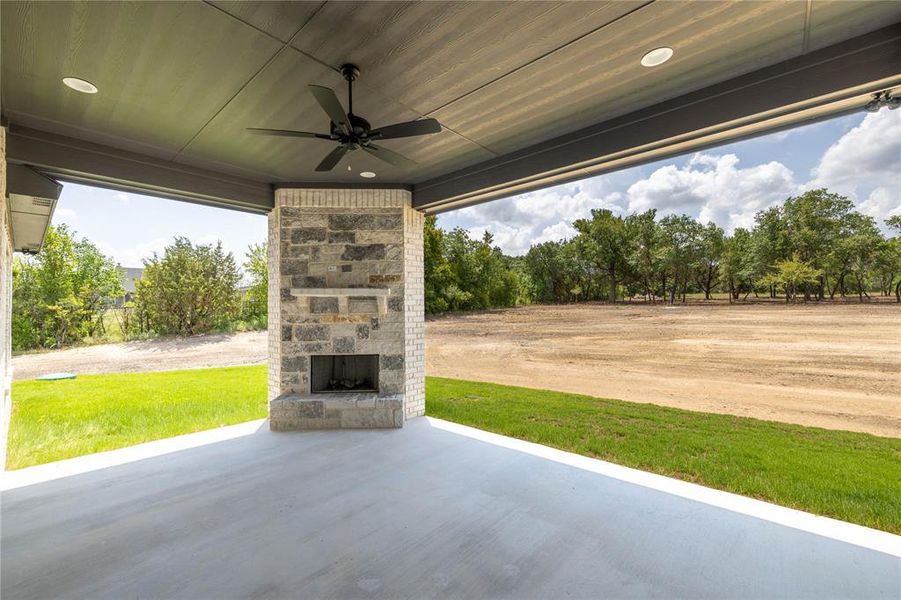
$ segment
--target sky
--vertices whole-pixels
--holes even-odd
[[[624,215],[657,207],[659,216],[685,213],[705,223],[712,220],[730,232],[735,228],[752,226],[754,214],[809,189],[824,187],[852,198],[860,212],[873,216],[882,227],[884,219],[901,213],[901,110],[882,110],[877,113],[860,113],[591,178],[439,215],[438,225],[444,228],[462,227],[478,238],[487,230],[506,254],[524,254],[532,244],[573,236],[572,221],[589,215],[592,208],[607,208]],[[266,240],[266,217],[66,183],[53,218],[54,224],[66,223],[123,266],[134,267],[165,247],[175,236],[184,236],[196,243],[213,243],[218,240],[243,264],[248,246]]]

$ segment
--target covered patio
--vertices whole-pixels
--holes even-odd
[[[269,420],[6,476],[2,513],[2,585],[4,597],[386,597],[898,597],[898,537],[424,418],[423,217],[863,109],[901,84],[901,3],[799,2],[129,2],[2,2],[2,16],[0,276],[4,435],[8,426],[10,377],[9,283],[19,207],[42,207],[41,224],[49,221],[56,198],[7,180],[6,164],[54,184],[74,182],[269,215]],[[390,124],[413,121],[429,135],[389,137]],[[254,136],[251,127],[288,130],[276,136]],[[337,107],[320,99],[326,88],[336,91]],[[345,79],[354,79],[353,116]],[[378,431],[294,431],[312,429],[382,429]]]
[[[672,597],[897,598],[901,545],[895,536],[429,418],[419,418],[400,430],[273,433],[261,421],[10,473],[3,497],[3,596],[11,598],[281,598],[547,598]]]

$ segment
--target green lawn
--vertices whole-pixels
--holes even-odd
[[[901,440],[848,432],[841,432],[547,391],[429,377],[427,384],[427,411],[430,415],[507,435],[873,527],[901,533]],[[10,432],[8,468],[14,469],[264,417],[266,413],[266,371],[264,366],[77,377],[73,380],[53,382],[26,381],[13,383],[13,417]]]
[[[901,534],[901,440],[863,434],[828,430],[722,415],[711,414],[556,392],[430,377],[427,382],[427,414],[478,428],[788,506]]]
[[[13,412],[10,428],[7,467],[14,469],[132,445],[145,442],[266,417],[266,366],[241,367],[104,375],[84,375],[72,380],[44,382],[36,381],[14,382],[12,390]]]

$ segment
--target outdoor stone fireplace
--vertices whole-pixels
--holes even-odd
[[[275,206],[269,217],[269,343],[270,347],[269,386],[270,427],[274,430],[401,427],[405,419],[424,414],[424,352],[422,234],[424,215],[411,208],[410,192],[400,189],[324,189],[282,188],[275,191]]]

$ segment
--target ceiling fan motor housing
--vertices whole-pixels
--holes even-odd
[[[351,135],[347,135],[342,128],[333,122],[330,123],[330,129],[332,136],[341,141],[354,141],[359,142],[367,140],[371,129],[371,124],[365,119],[353,114],[347,114],[351,128]]]

